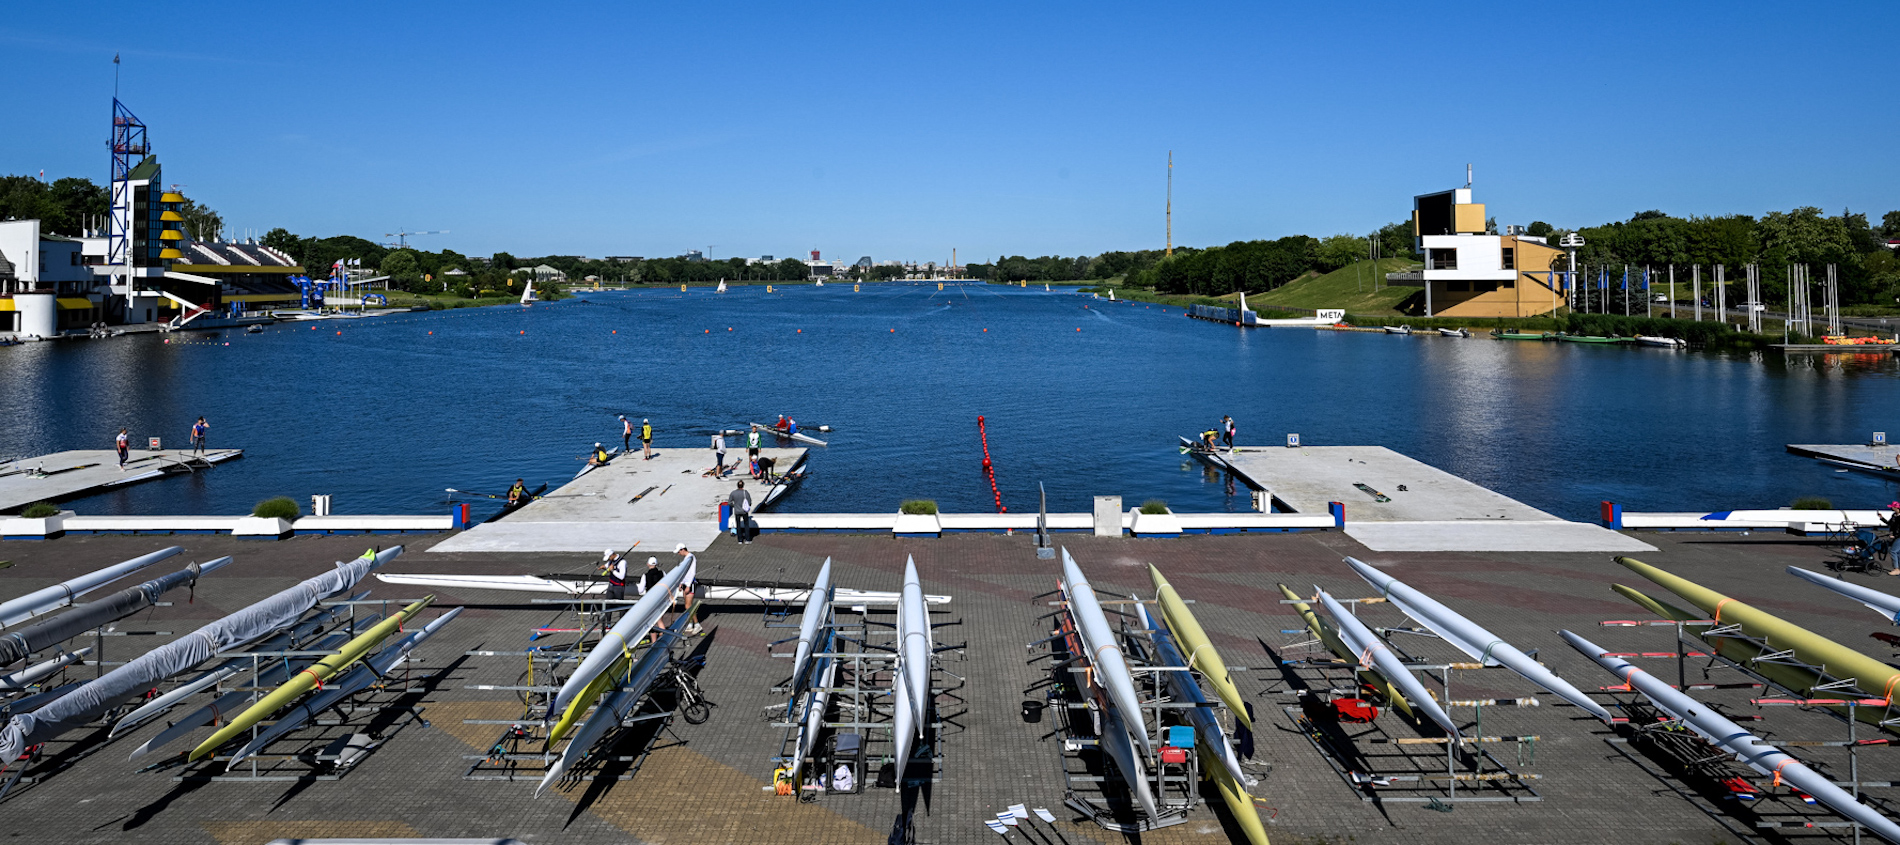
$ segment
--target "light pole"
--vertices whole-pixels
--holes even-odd
[[[1574,277],[1576,270],[1576,250],[1585,245],[1585,239],[1573,232],[1565,235],[1560,241],[1560,245],[1568,249],[1569,259],[1569,272],[1567,276],[1569,306],[1573,312],[1576,307]]]

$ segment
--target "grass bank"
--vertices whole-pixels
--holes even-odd
[[[1403,259],[1388,258],[1358,262],[1322,275],[1312,275],[1300,278],[1267,292],[1249,297],[1249,304],[1255,306],[1275,306],[1305,310],[1344,309],[1350,314],[1381,315],[1397,315],[1399,304],[1422,291],[1417,287],[1393,287],[1385,284],[1385,274],[1416,267],[1415,262]]]

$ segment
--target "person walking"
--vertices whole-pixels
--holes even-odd
[[[630,443],[632,438],[633,430],[631,423],[623,413],[619,418],[623,425],[623,453],[630,453],[631,449]]]
[[[726,445],[723,433],[716,433],[711,436],[711,446],[714,452],[716,463],[712,473],[714,478],[723,477],[725,468]]]
[[[127,465],[129,446],[129,438],[128,429],[122,428],[116,437],[115,444],[118,460],[119,469],[122,473]]]
[[[641,430],[641,439],[643,443],[644,460],[650,460],[652,456],[651,453],[651,443],[653,436],[653,430],[650,424],[650,419],[643,418],[643,424]]]
[[[747,437],[747,448],[749,467],[749,475],[756,479],[759,471],[757,462],[760,454],[761,442],[761,434],[756,426],[752,426],[748,432]]]
[[[685,628],[686,632],[692,634],[701,633],[701,628],[697,621],[697,610],[693,600],[699,595],[696,582],[696,557],[684,543],[676,544],[675,553],[681,556],[679,566],[685,567],[685,573],[679,582],[677,592],[674,599],[674,606],[683,612],[689,610],[693,614]]]
[[[190,439],[194,453],[201,454],[205,452],[205,442],[209,427],[205,417],[201,415],[192,426]]]
[[[1223,440],[1231,455],[1234,451],[1234,441],[1237,431],[1235,424],[1231,416],[1224,415],[1222,419],[1222,424]]]
[[[610,601],[624,600],[626,589],[626,559],[612,550],[604,550],[600,571],[607,576],[608,584],[605,598]]]
[[[745,487],[745,482],[741,479],[728,498],[731,508],[738,540],[742,544],[749,544],[754,533],[754,524],[752,518],[752,499]]]

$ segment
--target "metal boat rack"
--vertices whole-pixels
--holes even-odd
[[[1169,764],[1152,757],[1144,760],[1148,785],[1162,814],[1157,818],[1150,818],[1128,794],[1120,776],[1110,776],[1114,761],[1099,749],[1101,722],[1098,701],[1087,692],[1092,668],[1084,666],[1086,657],[1069,653],[1065,632],[1056,629],[1048,638],[1027,645],[1030,651],[1045,645],[1048,650],[1028,661],[1052,660],[1048,676],[1024,690],[1025,697],[1041,694],[1044,710],[1053,711],[1053,726],[1039,740],[1062,739],[1056,767],[1064,779],[1064,804],[1104,829],[1124,833],[1137,833],[1186,823],[1194,806],[1200,802],[1200,756],[1189,752],[1183,763]],[[1157,666],[1134,655],[1149,656],[1152,640],[1127,624],[1128,615],[1109,609],[1123,618],[1117,633],[1141,703],[1143,728],[1151,738],[1163,736],[1164,711],[1188,709],[1189,705],[1172,701],[1164,672],[1187,671],[1186,667]],[[1100,602],[1111,607],[1132,602],[1113,596]],[[1043,621],[1067,612],[1056,599],[1057,610],[1038,618]]]
[[[192,765],[176,755],[138,770],[142,773],[198,765],[197,769],[171,776],[172,782],[290,782],[335,781],[409,725],[420,721],[427,728],[422,709],[404,700],[430,692],[435,678],[449,669],[447,665],[424,669],[413,653],[396,668],[363,691],[315,716],[304,726],[272,743],[302,745],[302,750],[288,754],[252,754],[234,770],[225,766],[231,755],[217,754]],[[335,651],[289,649],[245,652],[233,656],[250,659],[251,667],[229,687],[223,681],[208,690],[215,695],[230,692],[250,692],[246,705],[273,691],[282,681],[263,681],[263,674],[298,657],[310,663],[331,655]],[[346,611],[347,616],[327,633],[350,638],[390,613],[418,600],[414,598],[358,598],[320,601],[316,607]],[[358,619],[358,607],[376,607],[381,613]],[[252,726],[249,736],[253,741],[266,727],[261,724]]]
[[[1459,661],[1428,661],[1409,652],[1396,642],[1396,634],[1443,642],[1436,634],[1422,628],[1369,626],[1407,666],[1439,684],[1443,694],[1436,703],[1446,709],[1470,709],[1473,730],[1460,743],[1443,736],[1394,736],[1376,721],[1356,725],[1338,721],[1331,713],[1315,714],[1307,705],[1322,704],[1329,710],[1336,699],[1362,697],[1356,665],[1336,658],[1304,628],[1281,632],[1302,636],[1284,644],[1279,650],[1281,681],[1271,683],[1259,694],[1293,696],[1303,701],[1280,708],[1288,720],[1310,743],[1343,783],[1367,803],[1416,803],[1449,813],[1457,803],[1536,803],[1545,800],[1533,785],[1542,775],[1521,770],[1535,764],[1537,735],[1485,735],[1483,715],[1486,707],[1516,709],[1543,705],[1532,697],[1462,700],[1452,697],[1454,672],[1479,671],[1496,674],[1499,681],[1519,677],[1502,667]],[[1336,599],[1356,616],[1363,605],[1384,603],[1383,599]],[[1512,763],[1489,750],[1491,746],[1511,746]]]
[[[502,726],[499,736],[484,754],[464,754],[461,759],[470,763],[461,778],[471,781],[540,782],[561,755],[546,742],[552,725],[543,721],[551,701],[565,681],[564,665],[578,663],[585,656],[591,635],[596,643],[611,626],[610,611],[632,605],[635,600],[608,600],[589,596],[559,600],[541,599],[535,603],[564,605],[550,622],[536,633],[579,633],[573,641],[522,650],[472,650],[463,653],[466,658],[500,657],[525,659],[526,667],[514,685],[468,684],[464,689],[482,691],[506,691],[516,694],[522,703],[522,715],[515,719],[463,719],[462,724]],[[565,785],[606,779],[632,781],[654,751],[687,743],[671,729],[675,709],[657,705],[650,692],[621,722],[620,729],[609,733],[599,747],[612,750],[628,737],[628,729],[645,726],[651,730],[631,753],[596,753],[563,775],[558,783]],[[571,617],[577,623],[574,629],[554,629],[555,622]],[[677,642],[668,646],[669,658],[678,646]]]
[[[967,643],[937,646],[931,662],[931,701],[926,713],[924,737],[913,746],[910,761],[896,761],[892,692],[897,658],[896,607],[833,604],[831,625],[820,627],[817,642],[831,641],[830,650],[813,653],[810,659],[830,658],[838,662],[838,671],[828,691],[829,700],[819,742],[806,755],[796,793],[802,802],[840,794],[862,794],[869,786],[903,789],[942,782],[945,739],[966,730],[957,720],[967,713],[967,704],[959,692],[967,680],[944,667],[940,654],[953,651],[962,661]],[[796,717],[820,688],[791,689],[790,678],[770,691],[787,696],[787,702],[766,707],[763,716],[773,727],[785,729],[779,750],[769,761],[775,769],[788,767],[797,751],[800,725]],[[855,787],[847,793],[819,787],[820,774],[827,782],[839,763],[850,766]],[[840,748],[840,735],[856,734],[858,751]],[[933,629],[963,624],[959,619],[931,622]],[[795,623],[773,622],[767,628],[798,629]],[[774,653],[772,657],[793,657],[792,653]],[[883,779],[886,765],[890,767],[890,780]],[[930,607],[932,616],[947,612]],[[945,713],[946,704],[957,709]]]
[[[1795,659],[1792,651],[1775,648],[1763,638],[1750,636],[1734,624],[1717,624],[1712,620],[1613,620],[1599,623],[1600,627],[1656,627],[1676,629],[1674,652],[1642,652],[1635,657],[1673,659],[1678,690],[1753,688],[1784,692],[1789,698],[1753,698],[1750,703],[1758,707],[1792,707],[1825,714],[1845,725],[1845,739],[1823,740],[1763,739],[1766,745],[1785,748],[1845,749],[1848,778],[1834,783],[1889,816],[1900,813],[1900,803],[1888,796],[1863,796],[1862,789],[1900,787],[1900,781],[1861,779],[1861,750],[1900,747],[1900,739],[1861,739],[1858,735],[1862,722],[1900,734],[1900,710],[1889,701],[1878,701],[1858,692],[1855,679],[1837,677],[1821,667]],[[1759,789],[1757,794],[1773,802],[1758,800],[1749,807],[1754,831],[1777,831],[1766,836],[1785,837],[1789,829],[1851,829],[1855,845],[1863,841],[1863,826],[1790,797],[1779,789]],[[1677,780],[1626,749],[1632,739],[1618,736],[1604,739],[1627,759],[1697,807],[1743,841],[1761,841],[1746,828],[1736,829],[1730,810],[1710,800],[1698,790],[1680,788]],[[1706,637],[1742,643],[1760,653],[1743,661],[1727,657],[1687,632],[1689,624],[1709,625]],[[1758,664],[1789,666],[1814,674],[1819,681],[1811,690],[1795,690],[1754,667]],[[1740,684],[1711,682],[1711,671],[1718,667],[1731,669],[1749,680]],[[1630,727],[1634,733],[1668,731],[1676,724],[1670,719]],[[1709,659],[1699,670],[1704,683],[1691,683],[1687,665],[1690,657]],[[1624,710],[1641,712],[1647,703],[1638,693],[1629,700],[1616,702]],[[1727,760],[1733,757],[1698,738],[1693,738],[1707,750],[1706,758]],[[1825,773],[1829,766],[1803,756],[1802,762]],[[1878,706],[1881,715],[1868,720],[1860,712]],[[1621,686],[1604,688],[1605,694],[1625,691]],[[1766,718],[1728,715],[1738,721]],[[1839,698],[1815,697],[1840,690]],[[1741,777],[1760,777],[1751,768]],[[1777,812],[1763,812],[1768,805],[1777,808]]]

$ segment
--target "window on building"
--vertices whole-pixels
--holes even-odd
[[[1474,288],[1478,293],[1487,293],[1496,291],[1498,288],[1498,282],[1479,282],[1475,283]]]
[[[1501,269],[1515,269],[1515,251],[1514,247],[1503,247],[1501,257]]]
[[[1464,280],[1450,280],[1446,282],[1446,288],[1448,292],[1469,292],[1471,289],[1471,282]]]
[[[1507,289],[1515,287],[1515,279],[1510,280],[1506,280],[1501,283],[1502,287]]]
[[[1428,268],[1435,270],[1458,270],[1457,249],[1447,249],[1445,250],[1428,250]]]

